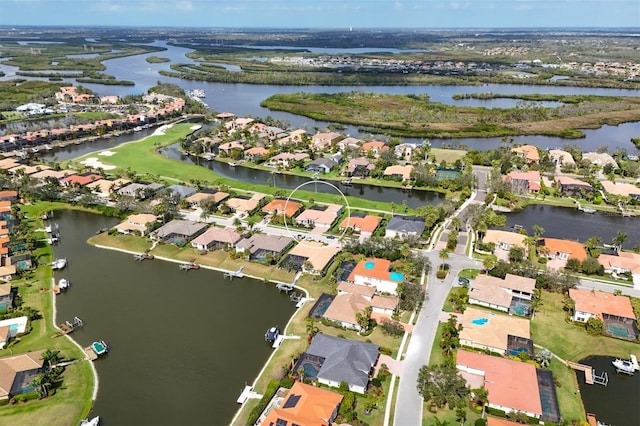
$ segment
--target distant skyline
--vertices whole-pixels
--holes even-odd
[[[418,28],[422,29],[463,28],[524,28],[631,27],[640,29],[640,0],[458,0],[452,1],[430,0],[0,0],[0,25],[7,26],[39,25],[56,26],[127,26],[152,27],[257,28],[343,28]]]

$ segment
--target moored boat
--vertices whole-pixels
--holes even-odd
[[[265,340],[270,343],[273,343],[278,337],[280,333],[280,329],[276,326],[272,326],[274,327],[269,328],[265,334]]]
[[[98,426],[100,422],[100,420],[99,416],[95,416],[94,418],[90,419],[83,419],[80,424],[80,426]]]
[[[68,288],[70,286],[70,282],[66,279],[63,278],[59,280],[58,285],[60,290],[64,290]]]
[[[66,258],[63,258],[59,259],[55,259],[51,264],[52,269],[57,270],[59,270],[65,268],[67,264],[67,260]]]
[[[616,359],[612,361],[613,366],[615,367],[617,372],[626,374],[631,375],[633,375],[635,370],[634,366],[631,361],[627,360],[620,359]]]
[[[106,343],[102,340],[98,341],[96,341],[91,344],[91,349],[95,352],[97,356],[100,356],[108,352],[108,347]]]

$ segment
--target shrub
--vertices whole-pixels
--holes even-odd
[[[404,335],[404,326],[400,322],[388,319],[389,318],[384,318],[381,322],[381,328],[384,334],[385,334],[397,337]]]
[[[438,279],[442,279],[446,278],[447,272],[446,270],[442,269],[438,269],[436,273],[436,275]]]
[[[589,318],[585,325],[585,328],[588,334],[593,335],[599,335],[603,334],[604,330],[604,325],[603,321],[598,318]]]
[[[506,417],[506,412],[502,410],[494,408],[487,406],[486,408],[486,412],[493,415],[501,417]]]
[[[280,386],[280,381],[276,380],[271,380],[268,385],[266,390],[259,402],[257,406],[252,410],[247,421],[248,424],[254,424],[257,420],[266,407],[268,403],[275,394]]]
[[[293,385],[295,382],[296,381],[292,378],[288,378],[288,377],[280,380],[280,386],[286,388],[290,389]]]
[[[486,426],[487,422],[486,420],[482,418],[478,418],[474,423],[474,426]]]
[[[380,346],[379,351],[381,354],[388,355],[392,355],[393,351],[390,348],[386,347]]]

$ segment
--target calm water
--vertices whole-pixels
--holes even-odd
[[[543,236],[557,238],[584,241],[593,236],[600,236],[603,243],[610,243],[618,231],[627,233],[628,238],[624,246],[630,248],[640,243],[640,221],[638,217],[634,218],[622,217],[618,215],[610,215],[600,212],[592,214],[584,213],[575,209],[542,205],[529,205],[520,212],[507,214],[507,228],[511,229],[515,223],[521,225],[528,230],[529,234],[533,235],[533,225],[542,226],[545,230]]]
[[[54,221],[59,224],[63,242],[54,248],[56,257],[67,257],[70,265],[55,278],[68,278],[72,284],[68,292],[57,297],[58,322],[78,316],[84,321],[85,327],[72,335],[83,347],[98,339],[106,340],[111,349],[108,355],[96,362],[100,383],[98,396],[92,415],[100,415],[104,425],[195,425],[229,423],[238,406],[235,401],[246,382],[251,383],[272,351],[264,342],[264,330],[273,325],[284,326],[294,311],[294,307],[285,295],[278,292],[273,286],[246,279],[224,280],[221,273],[205,270],[183,272],[173,263],[157,261],[136,262],[131,255],[91,247],[85,242],[97,229],[116,224],[115,219],[79,212],[57,212]]]
[[[637,373],[633,376],[617,373],[611,363],[614,358],[603,356],[593,356],[579,361],[580,363],[592,366],[598,376],[607,371],[609,379],[608,386],[596,385],[587,385],[584,381],[584,373],[576,373],[584,405],[587,412],[596,414],[598,420],[606,424],[614,426],[635,426],[640,425],[640,407],[638,403],[640,396],[640,374]]]

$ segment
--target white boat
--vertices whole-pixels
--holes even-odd
[[[62,290],[66,289],[70,286],[70,282],[67,280],[63,278],[61,280],[60,278],[58,285],[61,291]]]
[[[142,131],[142,127],[141,126],[137,126],[133,128],[134,132],[137,132]]]
[[[631,361],[627,360],[617,359],[615,359],[612,363],[614,367],[615,367],[617,372],[626,373],[624,374],[633,375],[635,370],[635,369]]]
[[[204,160],[210,161],[214,159],[214,155],[212,154],[204,154],[203,157]]]
[[[231,167],[235,167],[238,165],[234,162],[230,162],[227,164]]]
[[[83,419],[80,424],[80,426],[98,426],[100,422],[100,420],[99,416],[95,416],[94,418],[90,419]]]
[[[67,259],[65,258],[61,258],[63,259],[56,259],[51,263],[52,269],[57,270],[59,270],[65,268],[67,264]]]

